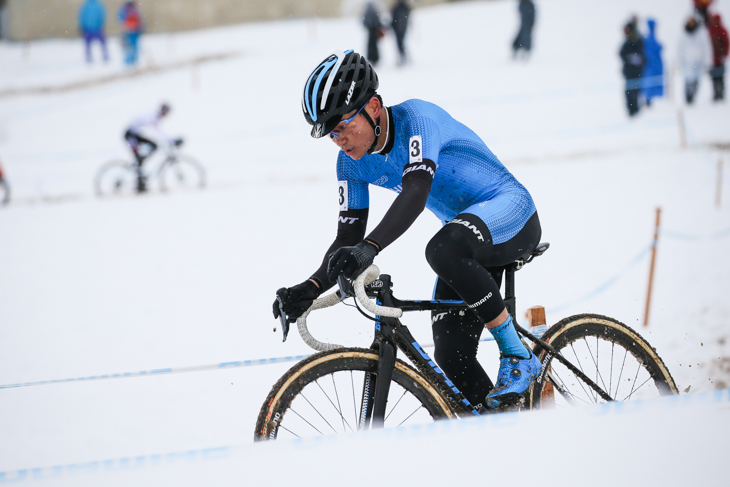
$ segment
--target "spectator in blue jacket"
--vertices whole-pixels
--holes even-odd
[[[647,23],[649,31],[648,35],[644,39],[644,54],[646,63],[644,67],[641,79],[641,89],[647,105],[651,105],[651,99],[657,97],[662,97],[664,94],[663,64],[661,55],[663,47],[657,40],[655,36],[656,23],[654,19],[648,19]]]
[[[142,16],[136,2],[132,0],[128,0],[123,4],[118,13],[118,19],[122,28],[122,38],[125,55],[125,64],[132,66],[137,63],[139,51],[139,37],[143,30]]]
[[[86,61],[92,63],[91,46],[92,40],[98,40],[101,44],[104,60],[108,62],[108,54],[104,30],[105,26],[105,16],[106,14],[104,5],[98,0],[86,0],[82,5],[79,11],[78,25],[85,42]]]

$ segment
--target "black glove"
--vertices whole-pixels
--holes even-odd
[[[321,293],[320,289],[310,280],[289,288],[281,288],[276,293],[278,298],[273,302],[273,312],[275,319],[280,317],[279,299],[283,305],[283,309],[287,316],[288,322],[293,323],[312,305],[313,300],[317,298]]]
[[[331,282],[335,282],[340,274],[349,279],[354,279],[371,265],[374,258],[379,252],[375,245],[367,241],[363,241],[354,246],[343,247],[334,252],[331,256],[328,264],[327,277]]]

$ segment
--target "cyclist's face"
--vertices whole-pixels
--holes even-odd
[[[362,113],[358,113],[358,109],[342,116],[342,122],[333,130],[340,136],[336,137],[332,137],[333,142],[350,157],[355,160],[362,158],[372,144],[375,137],[373,129],[365,118]],[[379,108],[372,98],[364,108],[374,120],[377,116],[373,114]],[[344,121],[354,116],[348,124]]]

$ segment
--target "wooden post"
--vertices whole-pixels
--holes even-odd
[[[723,159],[721,155],[718,159],[717,170],[716,194],[716,207],[719,209],[721,206],[721,195],[722,183],[723,163]]]
[[[546,325],[546,319],[544,307],[540,306],[535,306],[527,309],[527,317],[529,324],[529,329],[537,326]],[[540,403],[542,408],[555,408],[554,391],[553,383],[546,382],[543,387]]]
[[[655,264],[660,222],[661,208],[656,208],[656,220],[654,236],[652,248],[652,252],[649,279],[645,312],[644,323],[644,327],[648,326],[650,305],[653,283],[653,279]]]

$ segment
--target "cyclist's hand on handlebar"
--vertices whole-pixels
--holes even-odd
[[[320,289],[311,279],[289,288],[282,288],[277,291],[277,298],[273,304],[273,313],[275,318],[279,318],[281,313],[280,306],[280,299],[282,304],[283,310],[287,316],[287,320],[291,323],[295,322],[312,304],[312,303],[321,293]]]
[[[332,282],[336,281],[337,277],[341,274],[348,279],[354,279],[365,270],[372,265],[374,258],[379,252],[378,248],[372,243],[368,241],[363,241],[354,246],[342,247],[332,254],[329,261],[327,273],[328,279]]]

